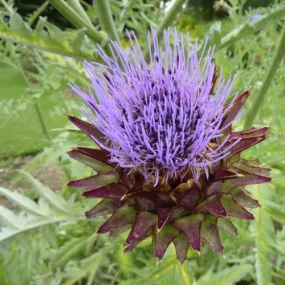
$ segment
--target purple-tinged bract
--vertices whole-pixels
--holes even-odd
[[[98,47],[98,52],[105,64],[84,62],[92,85],[87,95],[74,85],[73,90],[84,100],[88,107],[86,114],[91,124],[74,117],[68,118],[96,143],[102,149],[77,148],[69,152],[70,156],[93,168],[97,175],[68,183],[74,187],[81,187],[85,189],[84,196],[88,198],[103,198],[103,200],[86,214],[88,218],[108,214],[113,214],[99,229],[99,233],[110,232],[113,236],[131,226],[131,230],[126,243],[126,250],[130,250],[148,236],[153,236],[154,256],[162,258],[169,244],[173,242],[176,248],[178,258],[181,262],[185,260],[189,245],[196,250],[200,250],[202,240],[210,245],[214,251],[221,253],[223,248],[219,236],[218,228],[235,235],[236,229],[227,217],[231,216],[244,219],[252,219],[253,215],[244,208],[256,208],[259,204],[246,193],[243,187],[250,184],[269,182],[269,169],[261,168],[257,161],[247,161],[241,158],[240,152],[258,143],[267,137],[268,128],[254,129],[237,132],[232,132],[232,125],[249,95],[248,91],[233,96],[232,89],[235,77],[224,80],[220,71],[218,76],[213,57],[213,49],[205,50],[198,56],[198,43],[192,44],[175,30],[165,30],[163,36],[163,45],[159,45],[155,29],[148,38],[149,48],[149,63],[145,58],[137,40],[132,41],[130,35],[131,48],[126,52],[114,41],[110,46],[110,57]]]

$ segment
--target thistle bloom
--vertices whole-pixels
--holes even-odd
[[[232,234],[236,234],[236,229],[229,219],[230,216],[245,219],[253,219],[253,215],[244,208],[257,208],[258,202],[250,197],[244,190],[245,185],[269,182],[269,169],[261,168],[257,161],[247,161],[241,158],[240,152],[266,139],[268,128],[252,129],[233,133],[232,125],[249,95],[248,91],[235,95],[229,103],[235,76],[224,80],[220,71],[218,76],[213,57],[213,49],[204,50],[199,58],[197,43],[191,44],[175,31],[165,30],[163,35],[164,43],[160,46],[154,29],[148,39],[149,47],[149,64],[145,59],[137,40],[131,41],[131,48],[127,53],[114,41],[110,46],[111,58],[98,47],[98,52],[105,64],[84,62],[92,85],[87,95],[74,85],[73,90],[84,100],[88,108],[86,113],[90,123],[85,122],[70,116],[70,120],[94,141],[101,149],[78,148],[71,150],[70,156],[90,166],[98,173],[94,176],[70,182],[69,186],[85,188],[84,196],[91,198],[102,198],[104,199],[86,214],[89,218],[100,215],[113,214],[99,229],[99,233],[110,232],[112,236],[131,228],[124,250],[130,250],[147,237],[152,235],[155,257],[162,258],[169,244],[173,242],[176,248],[178,260],[184,262],[189,245],[199,251],[203,240],[219,253],[223,253],[218,229],[222,229]]]

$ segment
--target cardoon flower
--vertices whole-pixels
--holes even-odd
[[[174,244],[180,263],[185,260],[189,246],[199,252],[203,243],[209,244],[213,250],[221,254],[223,249],[218,231],[223,230],[231,234],[236,234],[236,229],[229,217],[253,220],[253,215],[245,209],[259,207],[258,202],[250,197],[243,186],[269,182],[269,169],[260,167],[256,160],[244,160],[240,152],[266,139],[268,128],[253,128],[243,131],[233,131],[232,126],[249,94],[248,90],[231,97],[235,75],[226,80],[218,73],[213,60],[213,48],[199,57],[197,43],[191,44],[175,31],[164,31],[164,44],[159,45],[156,33],[153,29],[149,39],[149,62],[148,64],[137,41],[131,41],[131,48],[127,53],[114,41],[110,47],[111,57],[98,48],[98,52],[105,64],[84,62],[93,87],[86,94],[74,85],[73,90],[83,99],[88,107],[85,113],[90,123],[70,116],[69,119],[97,144],[101,149],[79,147],[72,150],[69,155],[94,169],[97,173],[91,177],[69,182],[71,187],[83,187],[86,191],[82,194],[88,198],[102,198],[101,202],[85,214],[89,219],[101,215],[111,215],[99,229],[98,233],[110,232],[111,237],[129,229],[129,233],[125,246],[125,251],[131,250],[147,237],[151,236],[153,241],[153,253],[158,259],[162,258],[170,243]]]

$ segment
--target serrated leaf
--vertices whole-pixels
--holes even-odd
[[[239,265],[219,271],[219,272],[211,276],[206,280],[200,279],[198,282],[199,285],[228,285],[235,284],[239,281],[243,279],[243,277],[247,275],[248,273],[252,272],[253,268],[250,264],[242,264],[244,265]],[[267,285],[270,284],[269,282]]]
[[[268,13],[266,16],[262,17],[258,20],[253,23],[249,23],[247,22],[242,24],[224,36],[221,40],[221,45],[216,48],[216,51],[226,47],[247,36],[251,35],[252,33],[261,29],[268,26],[268,23],[272,21],[273,22],[277,21],[281,19],[285,16],[285,6],[280,4],[279,8]]]
[[[274,203],[272,203],[266,202],[266,203],[263,207],[264,210],[275,220],[283,224],[285,223],[285,211],[283,207]]]
[[[65,37],[64,32],[60,30],[57,26],[50,24],[52,23],[47,22],[46,21],[45,26],[48,31],[50,36],[51,36],[51,40],[55,43],[58,43],[64,46],[66,45]]]
[[[9,22],[11,29],[19,33],[27,38],[31,38],[32,34],[30,29],[28,28],[26,24],[23,20],[21,16],[17,13],[14,13],[11,17],[10,21]]]
[[[41,216],[45,217],[49,215],[49,213],[47,212],[43,212],[36,203],[32,200],[16,192],[14,192],[2,187],[0,187],[0,195],[1,195],[5,196],[8,200],[18,205],[20,208],[25,210],[37,216]]]
[[[62,196],[56,194],[55,192],[45,185],[44,185],[38,180],[28,173],[24,171],[19,171],[24,174],[33,185],[40,195],[47,200],[52,207],[64,213],[69,213],[71,212],[71,208]]]
[[[23,21],[19,14],[14,14],[10,21],[12,21],[11,26],[7,23],[3,22],[4,21],[0,22],[0,38],[16,43],[45,51],[76,58],[94,60],[93,50],[90,50],[90,53],[84,52],[80,49],[75,49],[71,44],[74,39],[70,34],[64,33],[64,37],[61,38],[61,41],[57,41],[46,31],[47,27],[46,26],[47,22],[41,18],[39,20],[35,30],[30,30]],[[47,24],[51,27],[51,23]]]
[[[68,277],[66,281],[61,284],[66,285],[72,285],[76,283],[78,281],[86,277],[88,278],[88,284],[92,284],[92,283],[101,263],[105,263],[103,258],[105,254],[105,250],[102,250],[98,252],[85,259],[81,260],[80,265],[78,268],[71,269],[68,273]]]
[[[2,242],[5,240],[7,240],[23,233],[31,231],[47,225],[54,224],[62,222],[66,222],[66,221],[70,220],[70,218],[66,216],[67,217],[62,217],[46,219],[37,219],[18,230],[14,230],[10,229],[2,228],[0,234],[0,242]]]
[[[22,224],[21,223],[18,218],[11,210],[0,205],[0,216],[5,220],[7,224],[17,229],[20,229]]]
[[[210,30],[208,35],[211,39],[211,43],[212,45],[216,45],[219,46],[221,42],[221,23],[222,22],[219,21],[215,22],[215,23],[211,25]]]
[[[83,44],[85,36],[86,29],[83,28],[78,31],[77,32],[77,33],[74,39],[72,40],[71,45],[74,49],[78,49],[80,50]]]
[[[91,241],[90,240],[88,241],[86,237],[81,237],[83,238],[74,238],[64,244],[64,246],[59,249],[54,257],[54,261],[52,264],[54,268],[58,268],[58,267],[62,268],[66,265],[68,261],[73,259],[80,254],[87,245],[87,243]]]
[[[166,260],[162,263],[148,276],[141,281],[140,281],[134,284],[138,285],[145,285],[154,284],[163,278],[175,267],[176,263],[176,259],[174,258],[168,258],[168,260]]]
[[[181,280],[180,281],[178,284],[188,285],[192,285],[196,284],[195,278],[192,271],[191,272],[189,264],[185,262],[184,264],[179,264],[178,263],[176,272],[177,278],[176,276],[177,280]]]

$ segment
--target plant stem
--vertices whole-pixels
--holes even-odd
[[[27,22],[29,26],[33,26],[32,25],[34,22],[41,14],[47,7],[49,4],[49,2],[47,1],[45,1],[32,15],[28,20],[28,22]]]
[[[267,72],[266,76],[259,93],[255,100],[255,101],[251,109],[248,113],[245,122],[245,128],[247,128],[251,127],[255,119],[260,108],[264,102],[266,94],[274,77],[280,63],[285,53],[285,24],[284,24],[277,48],[276,48],[272,63]]]
[[[162,36],[163,30],[169,26],[173,23],[176,17],[176,16],[180,10],[185,1],[186,0],[175,0],[172,5],[171,7],[165,16],[162,20],[157,29],[157,35],[159,40],[161,36]]]
[[[89,17],[81,5],[79,1],[80,0],[68,0],[69,5],[85,20],[88,24],[93,26],[93,25]]]
[[[103,29],[109,36],[112,40],[114,40],[119,43],[120,41],[115,25],[110,5],[110,1],[108,0],[98,0],[94,3],[96,3],[96,7],[98,11],[98,17],[101,25]]]
[[[48,131],[47,127],[43,118],[42,112],[41,110],[38,102],[36,102],[35,105],[36,110],[42,130],[47,139],[47,140],[51,141],[52,140],[48,132]]]
[[[40,126],[41,124],[42,131],[48,141],[51,141],[52,139],[49,134],[47,127],[44,120],[40,106],[38,102],[39,101],[35,101],[35,106],[36,112],[39,120]],[[30,83],[30,82],[27,77],[24,68],[22,66],[21,62],[20,65],[20,70],[25,81],[28,86]],[[34,54],[37,55],[37,52]]]
[[[9,12],[9,13],[11,16],[14,12],[13,8],[7,4],[5,0],[0,0],[5,9]]]
[[[169,10],[157,28],[157,33],[158,41],[160,41],[164,29],[171,25],[174,21],[177,15],[185,1],[186,0],[175,0],[172,4],[171,8]],[[146,49],[144,55],[147,61],[149,58],[148,49]],[[151,50],[153,47],[153,43],[151,43]]]
[[[54,7],[57,10],[71,23],[77,28],[81,28],[85,27],[86,28],[86,32],[90,38],[97,42],[100,42],[104,40],[107,40],[107,36],[101,32],[97,31],[94,27],[95,26],[91,25],[87,22],[77,13],[64,1],[62,0],[49,0],[49,1]]]

